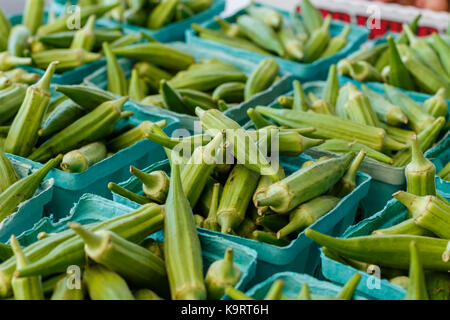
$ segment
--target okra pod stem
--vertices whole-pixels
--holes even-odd
[[[108,189],[115,193],[132,201],[142,205],[149,203],[150,201],[149,199],[143,196],[134,193],[112,182],[108,182]]]
[[[342,178],[335,185],[330,192],[330,194],[334,195],[340,198],[342,198],[351,193],[356,187],[356,175],[359,168],[367,153],[363,150],[361,150],[350,165],[348,169]]]

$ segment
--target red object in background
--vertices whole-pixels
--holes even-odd
[[[380,19],[380,28],[372,29],[370,31],[369,38],[371,39],[383,36],[386,32],[390,32],[399,33],[402,31],[402,23],[396,21],[392,21]],[[348,13],[342,12],[333,12],[329,10],[323,9],[319,9],[321,13],[324,17],[329,14],[331,14],[333,19],[343,21],[349,23],[351,22],[351,17]],[[419,26],[417,32],[417,36],[425,36],[439,31],[437,29],[425,26]],[[366,26],[367,24],[368,17],[359,15],[357,15],[356,20],[357,24],[362,26]],[[299,5],[297,8],[297,12],[301,13],[301,8]]]

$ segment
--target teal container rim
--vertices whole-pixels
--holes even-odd
[[[55,178],[55,186],[68,190],[82,190],[94,182],[111,174],[110,168],[114,168],[115,170],[119,170],[124,167],[123,160],[127,161],[130,157],[137,158],[149,152],[154,147],[160,147],[157,144],[147,139],[142,139],[133,145],[117,152],[111,156],[104,159],[96,163],[83,172],[77,173],[69,173],[57,168],[51,170],[47,177]],[[165,114],[153,114],[148,111],[138,107],[135,103],[129,101],[124,104],[124,110],[132,111],[136,113],[129,120],[144,121],[150,118],[155,121],[162,120],[167,120],[167,125],[162,129],[169,134],[178,128],[179,123],[178,119]],[[23,163],[29,164],[35,168],[41,168],[43,164],[12,154],[7,155]]]
[[[292,75],[288,72],[283,71],[280,67],[279,75],[281,79],[273,84],[267,89],[254,95],[250,100],[244,101],[237,106],[231,107],[222,113],[243,125],[239,118],[239,113],[251,107],[262,103],[275,94],[284,93],[291,84],[292,80]],[[162,114],[167,114],[180,120],[180,127],[186,127],[192,130],[193,122],[198,121],[198,117],[179,113],[169,110],[159,108],[159,107],[132,100],[129,100],[139,105],[144,109]],[[218,52],[216,49],[205,48],[192,44],[175,41],[166,43],[180,49],[191,50],[191,52],[199,52],[203,56],[215,57]],[[99,83],[106,73],[107,67],[103,66],[85,78],[84,83],[89,86],[95,87],[106,90],[105,83]],[[254,70],[257,66],[257,63],[243,59],[240,57],[234,57],[225,52],[220,52],[220,57],[233,64],[252,66]],[[127,67],[135,61],[125,58],[118,58],[119,64],[123,67]],[[200,58],[195,59],[200,61]]]
[[[135,211],[135,209],[102,197],[97,195],[86,193],[80,197],[80,199],[74,205],[67,216],[55,222],[53,215],[41,219],[31,228],[21,233],[17,238],[22,245],[29,245],[37,240],[36,236],[40,231],[44,231],[48,233],[53,232],[58,232],[68,229],[67,222],[73,221],[80,222],[80,219],[85,219],[88,223],[104,221],[109,218],[103,211],[108,206],[113,212],[112,217],[119,216],[127,212]],[[241,278],[235,287],[243,291],[246,285],[254,278],[257,262],[257,251],[237,243],[232,242],[221,238],[214,235],[198,234],[202,247],[206,244],[214,243],[218,244],[224,249],[221,255],[222,259],[227,247],[232,247],[235,255],[235,259],[240,256],[246,260],[244,270],[241,270]],[[80,212],[77,210],[85,210],[82,205],[88,202],[92,202],[96,204],[101,204],[101,209],[97,212]],[[148,236],[158,240],[163,239],[163,230],[154,233]],[[205,254],[203,254],[203,260],[205,260]],[[237,265],[241,264],[236,262]]]
[[[293,239],[287,246],[278,246],[266,243],[259,242],[255,240],[209,230],[202,228],[198,228],[200,233],[205,233],[219,236],[223,238],[255,249],[258,253],[260,260],[276,265],[285,265],[293,261],[298,253],[304,249],[306,244],[302,241],[305,236],[304,232],[308,229],[317,227],[319,225],[326,225],[333,217],[350,203],[356,199],[358,203],[367,194],[371,180],[370,176],[364,173],[357,171],[357,186],[351,193],[341,199],[337,206],[329,212],[318,219],[310,226],[298,234],[296,239]],[[159,170],[156,168],[169,164],[169,160],[165,159],[147,167],[142,170],[148,172]],[[260,255],[267,248],[269,248],[279,254],[276,261],[273,256]],[[119,183],[119,186],[125,187],[138,179],[132,176],[124,182]],[[303,154],[291,160],[296,162],[300,159],[306,161],[312,158]],[[298,164],[296,167],[282,160],[283,166],[290,167],[295,171],[299,169]],[[113,193],[114,199],[123,199],[127,202],[138,205],[131,201]],[[293,252],[295,249],[295,254],[288,254]]]
[[[267,292],[273,282],[280,279],[284,281],[285,285],[289,287],[290,293],[294,286],[298,291],[295,297],[289,297],[293,299],[297,296],[301,289],[301,284],[308,283],[311,294],[317,294],[316,291],[325,292],[332,292],[335,296],[341,291],[342,287],[327,281],[319,280],[307,274],[296,273],[296,272],[285,271],[274,274],[265,280],[257,284],[247,291],[246,294],[254,299],[257,294],[259,299],[263,292]],[[364,295],[357,291],[356,290],[352,300],[368,300]],[[286,289],[282,290],[285,291]]]
[[[346,24],[350,26],[350,33],[349,38],[354,37],[356,38],[352,41],[348,41],[347,45],[337,53],[335,55],[317,60],[312,63],[306,63],[291,61],[275,56],[272,57],[279,63],[282,68],[288,70],[296,77],[305,78],[303,74],[308,72],[316,74],[319,69],[324,65],[331,64],[347,56],[362,45],[367,40],[369,32],[366,28],[353,24],[344,23],[344,22],[336,20],[332,20],[330,30],[337,28],[335,34],[330,32],[333,36],[337,35],[343,28]],[[269,57],[266,55],[226,45],[213,41],[200,38],[194,30],[190,29],[186,31],[186,41],[189,43],[193,43],[204,44],[210,47],[230,52],[234,55],[241,56],[253,57],[258,60]],[[234,22],[239,15],[246,14],[246,7],[224,18],[227,22]],[[287,11],[265,4],[258,3],[257,6],[270,8],[279,12],[286,17],[290,14]],[[213,19],[202,24],[203,27],[217,29],[219,26]],[[302,68],[301,72],[297,72],[299,68]],[[301,73],[301,76],[296,73]]]

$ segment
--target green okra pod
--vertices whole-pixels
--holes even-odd
[[[36,161],[45,161],[50,157],[60,152],[66,152],[72,149],[100,139],[106,136],[112,132],[114,127],[120,119],[123,106],[129,97],[124,97],[119,99],[105,102],[89,113],[82,117],[53,136],[42,144],[29,155],[29,159]]]
[[[337,182],[343,176],[354,156],[353,154],[349,153],[344,156],[319,162],[311,166],[299,170],[278,182],[273,184],[262,190],[255,196],[257,207],[269,205],[270,209],[278,213],[286,213],[302,203],[312,199],[318,196],[327,190]]]
[[[76,49],[78,48],[83,49],[87,51],[91,51],[94,45],[95,38],[94,29],[94,28],[96,17],[95,15],[91,15],[88,19],[84,27],[77,31],[76,32],[73,38],[72,42],[70,46],[71,49]]]
[[[86,268],[83,277],[83,281],[84,281],[91,300],[134,300],[134,297],[129,288],[125,280],[116,273],[101,265],[94,265]]]
[[[391,102],[397,105],[401,108],[403,113],[407,116],[408,120],[408,124],[415,132],[419,133],[425,129],[429,125],[434,121],[433,117],[426,113],[426,111],[416,102],[405,94],[396,89],[388,84],[384,84],[383,88]]]
[[[111,140],[106,144],[108,149],[114,152],[127,148],[133,145],[139,141],[148,137],[149,134],[152,130],[153,125],[155,125],[153,122],[146,120],[141,122],[138,126],[124,132]],[[166,122],[157,123],[162,126]]]
[[[348,59],[343,59],[338,62],[337,66],[339,74],[345,76],[349,76],[354,79],[360,81],[371,81],[371,82],[375,81],[377,82],[382,81],[382,74],[376,69],[372,65],[365,61],[355,61]]]
[[[138,209],[95,225],[91,227],[90,225],[86,226],[90,231],[105,230],[111,231],[131,242],[138,243],[154,232],[161,230],[163,226],[164,216],[164,212],[163,208],[155,204],[148,204],[142,206]],[[35,275],[40,275],[45,276],[54,274],[64,272],[69,265],[77,265],[82,266],[85,264],[84,249],[84,243],[80,236],[76,236],[65,240],[52,248],[45,256],[33,261],[28,265],[16,271],[20,277],[25,277]],[[49,240],[53,239],[50,236]]]
[[[300,4],[302,9],[302,20],[307,30],[310,35],[316,30],[320,28],[320,27],[323,23],[323,19],[321,14],[318,10],[318,9],[314,7],[310,1],[311,0],[301,0]]]
[[[408,124],[408,119],[402,111],[401,108],[393,104],[382,95],[375,92],[369,89],[364,83],[361,88],[364,93],[368,98],[372,107],[379,119],[393,126],[397,126],[401,124]]]
[[[432,237],[435,236],[432,232],[422,227],[415,223],[414,218],[410,218],[400,223],[388,228],[383,229],[379,229],[372,232],[373,235],[402,235],[400,234],[408,235],[412,235]]]
[[[305,282],[302,286],[301,290],[298,295],[297,298],[297,300],[312,300],[311,297],[309,287],[309,285]]]
[[[225,289],[225,292],[231,299],[236,300],[255,300],[250,297],[246,295],[242,292],[240,290],[234,289],[234,288],[230,286]]]
[[[6,190],[12,185],[20,179],[13,165],[3,151],[1,147],[0,149],[0,176],[2,177],[0,180],[0,194],[4,192]]]
[[[311,137],[333,139],[342,139],[351,142],[357,142],[363,144],[376,150],[381,151],[386,133],[383,129],[373,127],[353,122],[353,121],[338,118],[334,116],[300,111],[296,110],[283,110],[258,106],[255,110],[280,124],[293,128],[313,127],[317,129],[311,135]]]
[[[285,237],[294,232],[300,232],[304,229],[310,226],[321,217],[326,214],[330,211],[339,203],[340,199],[336,197],[332,196],[319,196],[299,206],[293,210],[289,214],[289,223],[277,232],[277,238],[281,238]]]
[[[304,55],[304,62],[310,63],[320,58],[321,55],[324,51],[329,43],[330,39],[330,34],[329,30],[331,22],[331,15],[328,15],[324,20],[321,26],[317,29],[313,31],[310,37],[305,44]]]
[[[339,93],[339,82],[337,76],[337,70],[336,65],[332,65],[329,70],[327,78],[326,85],[323,92],[323,99],[328,102],[330,106],[334,109],[336,105]]]
[[[142,188],[145,195],[151,200],[160,203],[164,203],[167,197],[170,181],[167,175],[163,170],[155,171],[148,173],[142,171],[133,166],[130,166],[130,173],[138,178],[142,183]]]
[[[2,55],[6,55],[6,53],[14,57],[10,57],[9,60],[18,64],[31,64],[30,58],[19,58],[24,57],[29,53],[30,49],[30,45],[28,41],[31,36],[30,30],[23,24],[19,24],[11,28],[10,33],[8,39],[8,52],[3,52]],[[28,63],[20,63],[21,59],[24,61],[28,61]],[[11,66],[8,69],[2,68],[2,71],[9,70]]]
[[[254,230],[249,236],[248,234],[248,238],[261,242],[264,242],[272,245],[279,246],[285,246],[289,244],[290,242],[287,238],[282,238],[278,239],[276,234],[272,232],[258,230]]]
[[[76,286],[72,287],[73,286],[68,284],[70,280],[68,277],[64,277],[58,281],[54,287],[54,289],[51,297],[50,300],[84,300],[84,289],[82,285],[78,289]]]
[[[415,54],[413,50],[409,47],[405,45],[399,46],[399,51],[402,57],[402,60],[410,73],[412,74],[417,85],[421,90],[427,93],[432,94],[436,93],[441,87],[445,87],[450,92],[450,80],[438,74],[431,69],[421,61]],[[450,93],[447,91],[447,97],[450,97]]]
[[[99,162],[105,158],[107,154],[107,150],[105,145],[100,142],[96,142],[83,146],[82,148],[68,152],[64,156],[61,163],[61,167],[64,171],[72,173],[78,173],[86,170],[93,165],[98,162]]]
[[[164,261],[146,249],[136,244],[124,239],[113,232],[105,230],[100,230],[92,232],[84,228],[79,223],[69,223],[69,227],[77,233],[84,240],[84,249],[89,258],[117,273],[128,281],[139,287],[148,287],[162,293],[167,292],[168,284]]]
[[[28,87],[24,100],[17,114],[12,123],[6,139],[4,148],[6,152],[12,153],[21,156],[28,156],[31,152],[37,141],[38,137],[38,131],[45,113],[47,107],[50,101],[51,92],[50,91],[50,83],[56,67],[57,62],[51,63],[46,72],[39,82],[32,86]]]
[[[282,18],[281,14],[277,11],[268,7],[258,6],[251,4],[246,10],[249,15],[263,22],[269,26],[274,29],[276,29],[280,28],[282,22]]]
[[[406,90],[414,90],[415,86],[411,75],[406,67],[403,62],[401,58],[394,40],[392,36],[388,36],[387,41],[388,39],[388,45],[390,54],[389,56],[389,60],[390,74],[389,78],[390,84],[396,87],[402,88]]]
[[[346,300],[351,300],[353,296],[357,286],[361,279],[361,274],[359,273],[355,273],[348,281],[341,290],[336,297],[336,298]]]
[[[250,39],[259,46],[267,50],[275,53],[280,56],[284,56],[285,52],[284,48],[274,30],[269,26],[263,22],[259,20],[248,15],[240,15],[237,19],[237,23],[241,31],[246,37]]]
[[[42,287],[41,276],[35,276],[19,278],[15,273],[11,281],[11,285],[15,300],[44,300],[44,296]],[[10,239],[11,246],[15,256],[16,260],[17,269],[21,269],[29,264],[29,261],[24,254],[15,236],[13,234]]]
[[[435,141],[438,135],[444,126],[445,124],[445,117],[440,117],[435,119],[433,123],[429,125],[422,131],[417,135],[417,140],[419,144],[422,152],[429,149]],[[405,166],[411,161],[412,153],[412,148],[407,149],[402,151],[393,156],[393,165],[399,167]]]
[[[284,281],[280,279],[278,279],[274,281],[269,290],[266,294],[264,298],[264,300],[281,300],[282,298],[282,293],[284,286]]]
[[[342,198],[351,193],[356,187],[356,175],[359,168],[367,153],[363,150],[361,150],[350,165],[348,169],[344,175],[333,187],[330,192],[331,195],[335,195],[337,197]]]
[[[206,274],[205,281],[207,292],[208,299],[218,300],[225,294],[225,289],[229,286],[233,287],[237,285],[241,277],[241,272],[237,266],[233,261],[233,250],[230,246],[226,251],[223,259],[216,261],[210,265]]]
[[[113,48],[111,49],[113,54],[117,56],[122,56],[127,58],[151,63],[168,70],[179,71],[187,68],[195,62],[194,57],[188,53],[165,44],[157,42],[150,43],[138,43],[123,47]]]
[[[3,10],[4,9],[0,9],[0,35],[6,38],[8,38],[11,28],[11,24],[9,20]]]
[[[433,97],[430,98],[425,101],[423,106],[426,112],[430,114],[431,116],[436,117],[446,117],[446,116],[448,112],[448,105],[446,99],[446,89],[444,88],[440,88]]]
[[[394,235],[370,236],[361,236],[350,238],[334,238],[310,229],[306,229],[305,234],[321,245],[329,248],[346,258],[377,265],[405,270],[409,268],[410,257],[409,256],[409,243],[414,240],[421,249],[423,265],[424,269],[447,271],[449,267],[450,263],[442,261],[441,256],[447,244],[448,240],[434,238],[410,235]]]
[[[42,124],[38,132],[39,137],[47,138],[60,131],[77,120],[81,117],[86,113],[84,109],[69,99],[65,99],[65,100],[58,104],[55,109],[49,112],[50,107],[54,107],[50,104],[42,122]]]
[[[273,125],[270,121],[267,120],[259,113],[254,109],[253,108],[249,108],[247,111],[247,113],[249,117],[252,121],[256,129],[260,129],[265,127]]]
[[[41,182],[51,169],[58,166],[62,159],[62,155],[59,155],[55,158],[50,160],[39,169],[28,176],[17,181],[0,194],[0,220],[4,219],[14,212],[15,212],[20,203],[31,198],[38,188]]]
[[[174,18],[176,11],[176,7],[178,3],[178,0],[162,0],[152,11],[148,18],[147,23],[147,28],[153,30],[157,30],[170,22]]]
[[[107,81],[108,91],[121,96],[125,96],[128,92],[127,83],[124,73],[114,54],[113,54],[109,45],[106,41],[103,45],[103,51],[105,55],[107,64]]]
[[[84,109],[88,111],[91,111],[103,103],[110,100],[114,100],[118,98],[117,96],[107,91],[94,87],[83,85],[57,85],[55,88],[56,91],[62,93]]]
[[[411,29],[409,25],[403,23],[403,28],[409,40],[409,46],[420,60],[423,63],[439,75],[448,80],[450,80],[449,76],[442,65],[437,53],[431,48],[425,39],[417,37]]]
[[[167,273],[169,281],[171,294],[172,298],[176,300],[193,299],[202,300],[206,299],[206,289],[203,277],[203,265],[201,253],[201,249],[193,216],[191,207],[184,193],[181,181],[179,164],[175,162],[171,164],[171,180],[169,192],[165,207],[164,231],[165,233],[165,257]]]
[[[140,289],[135,292],[134,295],[135,300],[162,300],[162,298],[156,294],[156,293],[149,289]]]
[[[411,141],[412,157],[411,161],[405,168],[405,173],[407,185],[407,190],[408,192],[418,196],[436,195],[435,178],[436,169],[434,165],[431,161],[424,157],[423,153],[417,140],[417,137],[413,137]]]
[[[68,15],[63,15],[59,17],[54,21],[50,23],[40,26],[37,32],[38,36],[48,35],[53,33],[65,31],[69,30],[72,25],[74,21],[80,21],[81,24],[84,24],[90,16],[95,15],[98,17],[100,17],[111,10],[120,5],[120,1],[109,4],[98,4],[86,6],[80,12],[76,12],[72,14]]]
[[[229,103],[239,103],[244,101],[244,92],[246,85],[240,82],[228,82],[230,83],[225,83],[219,86],[214,90],[212,94],[212,98],[214,101],[223,100]]]
[[[429,300],[428,296],[427,289],[425,281],[425,275],[422,264],[422,257],[416,242],[412,241],[409,246],[410,252],[410,263],[409,274],[408,289],[404,300]]]
[[[214,183],[214,185],[212,190],[211,201],[209,211],[207,216],[203,223],[203,227],[206,229],[219,232],[220,230],[220,226],[217,219],[217,211],[219,203],[219,201],[220,183]]]
[[[36,32],[43,22],[44,14],[45,0],[27,0],[25,5],[24,12],[22,19],[22,24],[26,26],[30,30],[31,34],[35,34]]]
[[[307,98],[305,93],[299,81],[294,79],[293,84],[293,102],[292,109],[295,110],[304,111],[308,111],[309,108],[310,110],[310,105]]]
[[[251,170],[241,164],[237,164],[233,168],[225,184],[220,201],[217,213],[217,220],[221,227],[221,233],[228,233],[230,229],[236,228],[244,219],[247,208],[253,194],[256,189],[259,177],[259,173]]]
[[[251,170],[272,176],[275,180],[279,180],[279,178],[273,167],[271,166],[257,146],[255,141],[249,136],[247,132],[240,127],[238,123],[224,115],[220,111],[212,109],[205,111],[199,108],[196,108],[196,115],[200,118],[201,124],[204,130],[215,132],[219,130],[226,130],[227,136],[227,141],[232,144],[233,150],[233,155],[242,163]]]
[[[18,83],[14,83],[5,89],[0,90],[0,105],[2,106],[0,109],[0,123],[6,123],[14,117],[22,104],[25,98],[28,86],[25,84]]]
[[[438,53],[441,61],[447,73],[447,75],[450,75],[450,47],[443,39],[438,33],[433,34],[431,35],[431,39],[430,44],[434,50]]]
[[[326,48],[320,56],[319,58],[326,58],[334,55],[341,51],[347,44],[348,42],[348,37],[351,30],[350,26],[346,25],[343,29],[340,34],[332,38],[331,39],[328,44]]]
[[[143,100],[147,95],[148,90],[146,82],[140,77],[138,72],[137,69],[133,69],[131,75],[131,77],[129,81],[128,90],[128,94],[130,97],[130,99],[134,100],[139,102]]]

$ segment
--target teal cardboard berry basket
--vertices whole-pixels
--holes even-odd
[[[241,237],[208,230],[200,228],[200,233],[213,235],[245,246],[254,249],[258,254],[258,263],[255,281],[260,281],[277,272],[284,270],[313,274],[318,271],[320,259],[319,254],[317,250],[318,246],[309,238],[305,236],[304,232],[299,233],[297,238],[284,247],[277,246]],[[357,186],[352,193],[343,198],[335,208],[315,222],[309,227],[328,234],[337,235],[341,234],[346,228],[354,223],[356,213],[359,203],[368,193],[371,179],[368,175],[358,172],[357,177]],[[286,158],[282,157],[282,163],[287,175],[299,169],[304,162],[312,158],[303,154],[298,157],[294,158]],[[127,180],[118,184],[128,190],[142,195],[142,184],[137,178],[132,177]],[[162,170],[169,174],[170,172],[170,165],[168,160],[158,162],[142,170],[145,172],[150,172],[158,170]],[[114,200],[118,202],[134,208],[141,206],[117,194],[113,194]]]
[[[40,232],[51,233],[59,232],[68,229],[67,222],[77,222],[83,225],[93,223],[97,223],[124,214],[133,210],[133,209],[122,204],[91,194],[85,194],[79,200],[64,219],[57,222],[54,221],[54,216],[46,217],[37,222],[32,228],[20,234],[18,240],[22,246],[27,246],[37,241],[37,236]],[[254,276],[257,262],[257,253],[251,249],[233,242],[225,240],[217,236],[205,234],[199,234],[200,241],[202,250],[204,275],[212,263],[223,258],[226,250],[231,247],[234,255],[234,262],[241,272],[241,277],[236,287],[240,290],[246,290],[247,286]],[[150,236],[158,241],[163,241],[164,236],[162,231],[160,231]]]
[[[348,39],[348,43],[341,51],[334,55],[326,58],[317,60],[312,63],[304,63],[291,61],[278,57],[274,57],[279,64],[281,69],[292,74],[296,78],[304,80],[318,80],[325,79],[330,66],[335,63],[354,52],[367,40],[368,33],[367,29],[356,25],[352,24]],[[186,31],[186,43],[203,47],[227,52],[234,56],[240,57],[256,63],[269,56],[222,44],[218,42],[203,39],[193,30]],[[339,21],[331,21],[330,32],[331,36],[337,36],[347,24]],[[246,13],[245,9],[243,9],[224,19],[227,21],[233,23],[236,21],[237,17]],[[210,29],[217,29],[220,27],[213,19],[201,25]],[[265,5],[265,7],[269,7],[279,12],[285,17],[289,17],[289,12],[284,11]]]

